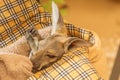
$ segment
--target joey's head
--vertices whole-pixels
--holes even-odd
[[[37,43],[37,45],[33,45],[37,48],[32,47],[34,48],[32,48],[33,54],[34,55],[30,57],[31,60],[33,64],[33,69],[36,70],[40,70],[51,65],[62,57],[64,53],[65,53],[72,48],[74,48],[82,46],[90,46],[90,44],[81,39],[80,39],[76,37],[68,37],[67,34],[67,30],[64,24],[63,20],[59,11],[58,8],[54,2],[52,2],[52,26],[51,35],[44,39],[40,39],[40,37],[38,42],[36,42],[36,39],[35,41],[33,37],[33,41],[30,43]]]

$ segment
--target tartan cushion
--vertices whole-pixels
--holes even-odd
[[[45,12],[43,7],[38,4],[40,3],[38,3],[34,0],[1,0],[0,3],[0,48],[7,46],[9,44],[14,42],[26,33],[24,32],[29,29],[31,27],[43,28],[47,26],[50,26],[52,24],[51,19],[51,14],[47,12]],[[71,36],[75,36],[74,35],[86,40],[93,42],[94,40],[92,36],[94,35],[90,32],[83,29],[78,28],[74,27],[74,25],[67,23],[65,23],[66,27],[67,27],[69,32],[70,32]]]
[[[42,8],[35,0],[0,0],[0,47],[4,47],[9,44],[14,42],[24,34],[26,30],[27,30],[31,27],[43,28],[44,27],[51,25],[51,17],[50,13],[44,12],[43,6]]]
[[[79,48],[72,50],[67,53],[63,55],[62,59],[57,62],[51,66],[37,73],[28,79],[29,80],[102,80],[102,79],[91,64],[90,63],[89,59],[88,58],[88,48],[86,47],[82,47],[80,48]]]
[[[51,15],[50,13],[46,12],[42,6],[34,0],[0,0],[0,46],[1,48],[13,43],[25,34],[26,30],[27,30],[31,27],[35,27],[39,29],[44,27],[49,26],[52,24]],[[79,48],[74,50],[72,50],[64,55],[63,58],[56,63],[52,66],[46,69],[35,74],[34,76],[30,77],[30,80],[37,80],[35,79],[42,80],[46,80],[50,79],[50,80],[54,79],[58,80],[75,79],[95,80],[100,79],[100,77],[94,68],[93,68],[88,59],[88,48],[84,47]],[[65,24],[68,30],[69,34],[69,35],[78,37],[85,40],[91,42],[93,45],[94,43],[94,36],[91,32],[84,29],[78,28],[73,25],[69,23],[65,22]]]

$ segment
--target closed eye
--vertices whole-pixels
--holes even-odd
[[[45,55],[50,58],[55,58],[57,56],[51,55]]]
[[[53,49],[50,49],[46,52],[49,54],[45,55],[50,58],[55,58],[56,57],[55,52]]]

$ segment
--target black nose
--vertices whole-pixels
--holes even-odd
[[[40,70],[37,69],[40,67],[40,64],[36,63],[33,63],[33,65],[32,72],[35,73]]]

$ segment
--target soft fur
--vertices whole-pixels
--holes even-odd
[[[0,51],[0,80],[27,80],[28,78],[29,77],[33,75],[32,71],[31,73],[33,65],[32,64],[30,60],[27,56],[29,55],[30,49],[30,48],[24,35],[23,37],[18,40],[14,43],[4,48],[1,48]],[[40,33],[42,38],[44,38],[49,35],[50,31],[50,27],[46,27],[48,28],[45,28],[41,30],[39,30],[39,34]]]
[[[77,48],[83,46],[89,47],[93,45],[89,42],[84,40],[77,37],[74,37],[68,36],[67,31],[67,29],[64,23],[63,19],[57,6],[53,1],[52,3],[52,24],[51,29],[52,27],[51,34],[49,36],[44,39],[41,39],[41,36],[35,28],[33,28],[29,29],[26,33],[26,38],[31,48],[31,54],[30,58],[33,64],[33,70],[34,72],[45,68],[50,66],[54,63],[61,59],[63,55],[69,51],[70,50],[74,48]]]
[[[0,80],[25,80],[30,76],[33,75],[31,72],[33,64],[32,66],[32,64],[28,57],[24,57],[29,55],[28,54],[30,50],[30,49],[29,45],[28,45],[25,37],[24,36],[18,40],[14,43],[4,48],[0,49],[0,74],[3,74],[1,75],[0,76]],[[108,76],[106,64],[106,60],[104,55],[101,51],[101,45],[100,40],[96,33],[93,32],[93,33],[95,37],[95,45],[91,47],[90,46],[89,54],[89,58],[92,64],[96,69],[101,76],[106,80],[108,80]],[[51,27],[46,27],[46,28],[39,30],[39,34],[40,34],[42,38],[46,38],[46,36],[50,35],[51,31]],[[19,61],[23,62],[21,63],[27,66],[25,67],[18,68],[20,67],[18,66],[13,68],[10,67],[8,72],[7,69],[9,66],[8,65],[9,64],[9,65],[15,63],[13,64],[17,64],[21,65],[19,63]],[[12,73],[10,72],[10,68],[11,70],[15,69],[14,73],[13,72],[12,74],[12,75],[8,74],[6,73]],[[21,76],[18,74],[22,74],[20,73],[24,72],[23,75],[20,75],[24,77],[18,78],[17,77]],[[11,78],[14,76],[12,76],[13,74],[16,76],[16,78],[18,79],[13,78],[15,79]],[[7,60],[7,62],[8,64],[6,64],[5,65],[6,61]],[[9,60],[8,61],[7,59],[9,56]],[[26,55],[24,56],[19,56],[21,55]],[[8,67],[3,67],[7,65]],[[13,62],[13,61],[17,61],[18,62]],[[12,61],[10,60],[15,59]],[[102,64],[102,69],[101,67]],[[24,62],[25,61],[27,62]],[[30,74],[27,74],[28,73]]]
[[[31,71],[33,66],[30,60],[27,56],[28,56],[31,50],[31,49],[28,44],[26,39],[24,35],[23,37],[14,43],[4,48],[0,49],[0,80],[26,80],[28,77],[33,75],[33,73]],[[89,58],[91,62],[98,72],[99,73],[100,73],[105,80],[107,80],[106,67],[105,62],[106,64],[105,60],[106,62],[105,58],[101,52],[101,44],[98,37],[95,34],[95,40],[96,38],[95,42],[96,42],[94,46],[90,48],[90,51],[88,55],[89,55]],[[39,31],[39,35],[40,34],[42,38],[46,38],[51,33],[51,29],[52,28],[49,27],[45,28]],[[54,25],[58,22],[55,23],[53,23],[54,30],[52,30],[52,35],[57,34],[61,31],[61,29],[58,27],[59,28],[55,28],[56,25]],[[62,34],[60,35],[65,35],[64,31],[65,32],[67,31],[62,30],[63,32],[61,32]],[[58,18],[58,21],[62,19],[58,17],[52,17],[54,18]],[[57,26],[62,26],[64,25],[59,24]],[[56,9],[53,11],[57,11]],[[66,27],[62,27],[62,29],[64,28]],[[54,19],[52,20],[55,22]],[[57,14],[56,13],[54,14],[53,15]],[[102,65],[102,69],[101,67]],[[57,13],[58,14],[58,11]]]

